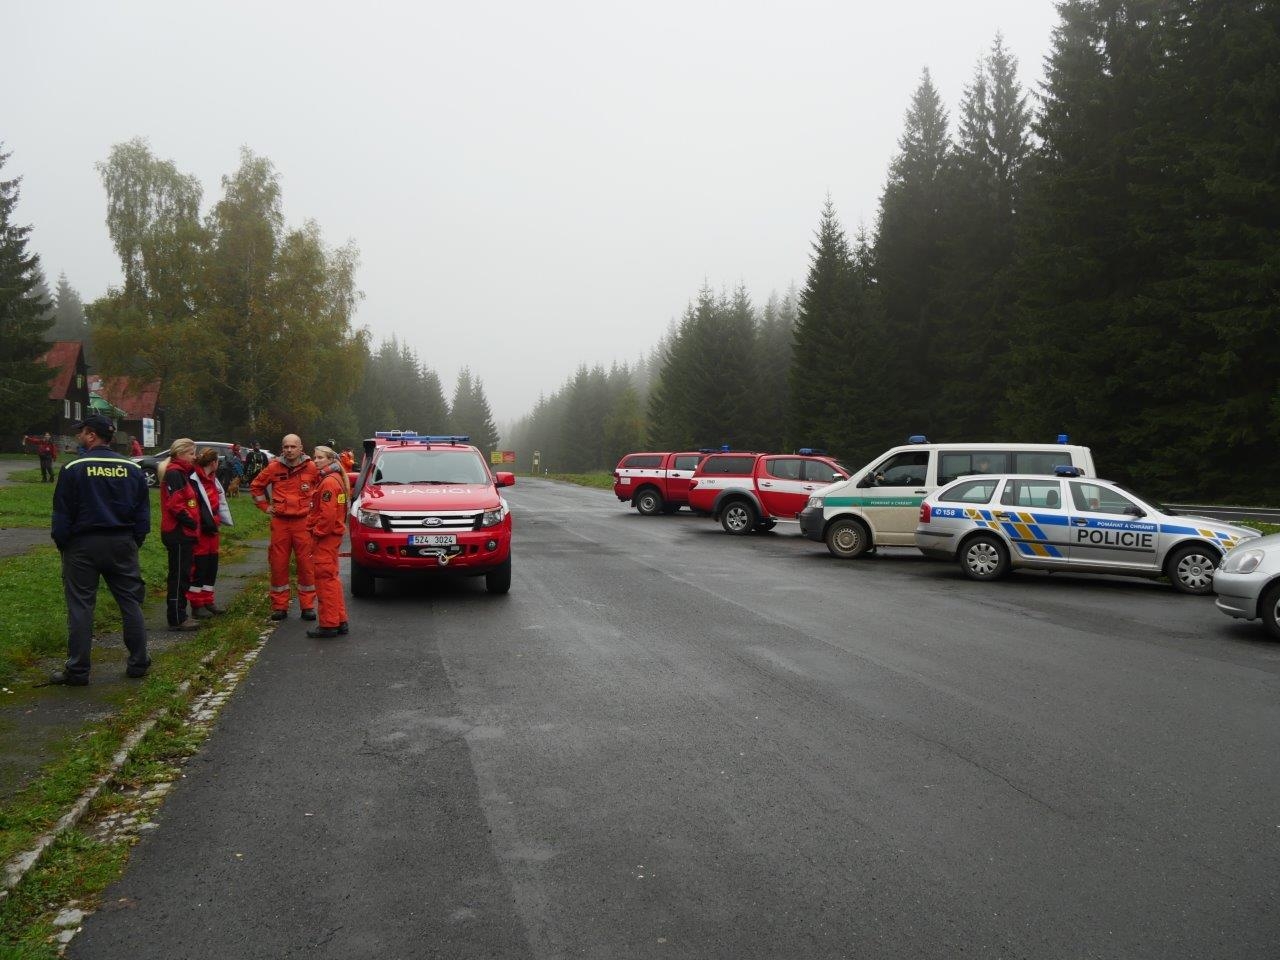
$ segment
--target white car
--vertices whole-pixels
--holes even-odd
[[[992,580],[1003,576],[1013,567],[1158,577],[1164,575],[1183,593],[1207,594],[1212,591],[1215,570],[1229,549],[1260,536],[1256,530],[1210,519],[1168,513],[1114,483],[1080,475],[1074,468],[1061,468],[1057,475],[992,475],[964,477],[931,495],[922,503],[915,537],[918,548],[929,557],[958,560],[963,572],[973,580]]]
[[[1214,590],[1217,595],[1216,605],[1224,614],[1241,619],[1260,619],[1273,637],[1280,639],[1280,534],[1274,534],[1242,543],[1228,553],[1214,578]]]

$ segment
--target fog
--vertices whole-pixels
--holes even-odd
[[[378,341],[395,334],[441,375],[447,397],[462,365],[480,377],[500,427],[525,413],[582,365],[630,363],[650,351],[701,286],[746,286],[756,304],[803,282],[820,209],[829,194],[846,229],[874,228],[878,201],[911,95],[927,66],[954,120],[964,87],[999,31],[1019,63],[1023,86],[1036,90],[1057,16],[1052,0],[922,0],[892,4],[861,2],[506,2],[482,4],[275,2],[91,2],[8,5],[1,138],[10,157],[0,176],[23,178],[15,222],[33,225],[32,241],[51,287],[62,272],[87,303],[121,280],[105,225],[105,195],[95,167],[115,144],[137,136],[204,185],[204,210],[221,195],[220,178],[237,167],[241,145],[272,160],[280,176],[287,222],[316,219],[331,246],[353,240],[362,253],[358,284],[364,295],[354,321]]]

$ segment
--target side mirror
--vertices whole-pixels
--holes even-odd
[[[350,486],[353,490],[356,486],[359,478],[359,473],[356,471],[348,471],[347,474]]]
[[[495,472],[495,486],[502,487],[511,486],[515,484],[515,475],[511,472]]]

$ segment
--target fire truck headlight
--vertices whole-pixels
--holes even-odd
[[[506,515],[506,507],[501,505],[494,509],[485,511],[482,516],[480,526],[483,528],[498,525],[503,521]]]
[[[357,519],[360,524],[377,529],[381,529],[381,521],[379,511],[360,508],[357,513]]]

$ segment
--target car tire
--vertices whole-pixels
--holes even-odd
[[[510,591],[512,572],[512,562],[510,558],[501,565],[485,573],[485,584],[487,592],[491,594],[506,594]]]
[[[744,535],[749,534],[758,522],[757,512],[749,502],[743,499],[734,499],[723,505],[720,512],[721,525],[726,532],[733,535]]]
[[[1260,596],[1257,613],[1267,630],[1273,638],[1280,639],[1280,580],[1265,589]]]
[[[834,521],[827,529],[824,539],[830,553],[835,557],[841,559],[855,559],[865,554],[871,549],[869,533],[865,525],[856,519],[847,518]]]
[[[644,516],[655,516],[663,511],[663,499],[656,489],[646,487],[637,493],[634,500],[637,511]]]
[[[350,587],[352,596],[358,598],[366,598],[373,597],[376,591],[375,578],[368,570],[353,559],[350,564]]]
[[[962,544],[959,559],[962,571],[969,579],[977,581],[991,581],[999,579],[1007,574],[1010,562],[1008,552],[1004,544],[995,537],[986,534],[973,537]]]
[[[1216,552],[1203,544],[1192,544],[1175,550],[1167,560],[1165,570],[1166,575],[1176,589],[1180,592],[1192,595],[1207,595],[1213,592],[1213,575],[1221,559]]]
[[[144,473],[148,488],[157,488],[159,484],[157,471],[153,469],[144,468]]]

